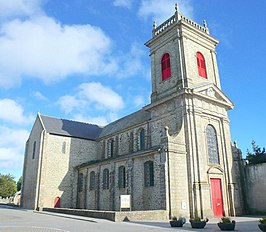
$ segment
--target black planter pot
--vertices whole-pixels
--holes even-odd
[[[236,225],[235,221],[232,221],[232,223],[217,223],[217,224],[220,229],[220,230],[225,231],[233,231],[235,228],[235,223]]]
[[[206,221],[196,221],[190,220],[191,226],[192,228],[203,229],[206,225]]]
[[[266,232],[266,224],[258,224],[258,226],[261,231]]]
[[[183,227],[184,222],[182,220],[178,220],[176,221],[170,221],[171,228],[172,227]]]

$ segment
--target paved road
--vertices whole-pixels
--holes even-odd
[[[191,228],[189,223],[186,223],[183,228],[171,228],[168,222],[113,222],[106,220],[60,214],[48,213],[41,213],[8,206],[0,205],[0,232],[91,232],[104,232],[102,231],[115,232],[125,231],[128,232],[141,232],[176,231],[180,232],[195,231],[200,231]],[[251,232],[259,231],[257,224],[258,218],[256,217],[243,217],[234,219],[237,221],[236,228],[237,231],[247,231]],[[209,232],[220,231],[216,224],[216,219],[210,221],[202,232]]]

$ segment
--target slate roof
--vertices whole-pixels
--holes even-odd
[[[45,129],[48,133],[59,135],[69,136],[78,138],[82,138],[92,140],[96,140],[101,132],[103,128],[97,125],[96,125],[80,122],[70,120],[55,118],[47,116],[40,115],[40,117],[44,125]]]
[[[151,113],[142,109],[138,111],[122,118],[107,125],[103,128],[101,134],[100,132],[99,138],[112,134],[119,131],[130,127],[141,123],[147,121],[151,119]]]
[[[95,140],[112,134],[118,132],[122,130],[141,123],[147,121],[151,118],[151,113],[142,109],[138,111],[122,118],[109,124],[104,127],[99,127],[101,126],[81,122],[63,119],[56,118],[42,115],[39,115],[44,125],[45,129],[48,133],[59,135],[69,136],[78,138],[82,138],[91,140]]]

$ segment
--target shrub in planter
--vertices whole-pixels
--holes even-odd
[[[186,221],[186,220],[185,218],[180,216],[178,219],[176,216],[173,216],[170,221],[171,228],[172,227],[183,227],[183,225]]]
[[[190,218],[191,227],[193,228],[202,229],[207,225],[205,224],[209,221],[208,218],[202,219],[198,217],[196,217],[191,219]]]
[[[259,229],[264,232],[266,232],[266,216],[265,218],[261,218],[259,221],[260,224],[258,224]]]
[[[236,222],[233,220],[232,220],[228,217],[224,217],[220,219],[222,220],[218,223],[217,224],[220,229],[220,230],[225,231],[232,231],[236,228],[235,227]]]

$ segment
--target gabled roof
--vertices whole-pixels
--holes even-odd
[[[80,122],[69,120],[56,118],[47,116],[39,115],[40,119],[42,122],[45,130],[49,133],[59,135],[68,136],[92,140],[96,140],[101,132],[103,128],[96,125]]]
[[[150,112],[146,111],[143,109],[142,109],[138,111],[122,118],[107,125],[103,128],[101,134],[100,132],[99,138],[104,137],[130,127],[138,124],[142,123],[151,119],[151,115]]]

